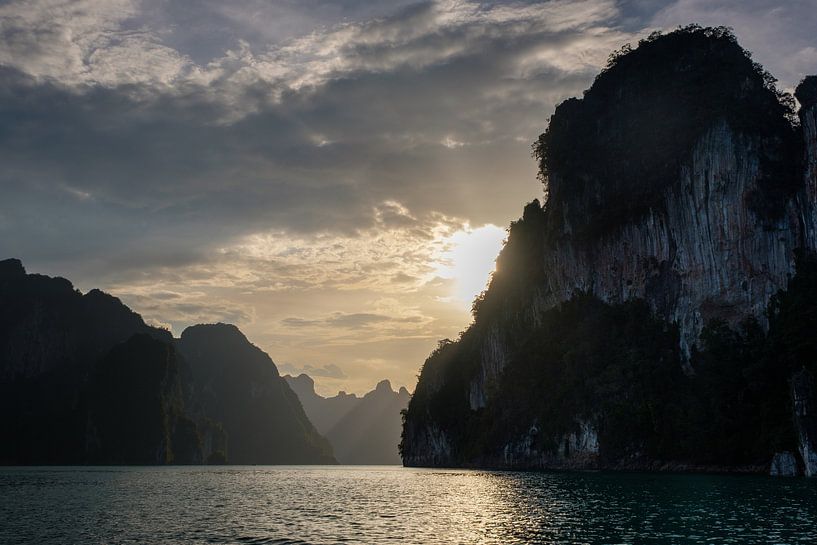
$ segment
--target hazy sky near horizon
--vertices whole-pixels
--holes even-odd
[[[525,2],[310,0],[260,1],[25,0],[0,2],[0,258],[20,257],[30,272],[66,276],[84,291],[97,286],[117,296],[152,323],[166,325],[177,335],[189,324],[219,321],[235,323],[274,359],[283,373],[309,372],[321,393],[368,391],[383,377],[412,390],[421,364],[439,339],[453,337],[469,324],[471,299],[484,285],[508,223],[520,215],[524,203],[542,195],[529,145],[544,129],[555,104],[586,89],[612,50],[651,32],[693,22],[733,27],[739,40],[789,90],[805,75],[817,73],[817,1],[597,0]]]

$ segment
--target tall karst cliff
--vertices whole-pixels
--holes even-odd
[[[236,327],[222,324],[190,327],[176,340],[167,330],[151,327],[118,299],[95,289],[83,294],[65,279],[27,273],[19,259],[0,260],[0,464],[78,464],[317,463],[335,463],[329,443],[314,430],[297,399],[267,354],[251,344]]]
[[[336,464],[329,442],[317,432],[307,417],[297,396],[279,373],[271,358],[259,348],[249,342],[235,325],[220,324],[194,325],[185,329],[176,344],[190,365],[197,399],[201,402],[207,415],[223,424],[228,438],[228,459],[232,464]]]
[[[805,428],[793,415],[792,375],[797,372],[813,373],[817,354],[796,356],[790,333],[783,325],[800,311],[783,290],[798,276],[797,290],[806,290],[815,261],[809,252],[817,247],[814,80],[808,79],[798,88],[799,124],[790,97],[775,90],[773,78],[752,61],[727,29],[690,27],[664,35],[655,34],[616,53],[583,96],[560,103],[534,148],[547,195],[543,206],[534,200],[512,226],[489,287],[474,303],[474,322],[456,342],[444,341],[425,363],[404,424],[402,455],[406,465],[464,465],[514,467],[700,467],[766,471],[774,455],[795,457],[800,471],[808,472],[809,451],[797,437]]]

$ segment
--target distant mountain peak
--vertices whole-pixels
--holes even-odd
[[[390,380],[380,380],[374,389],[360,396],[342,391],[331,397],[324,397],[314,392],[314,381],[308,375],[302,374],[297,377],[287,375],[283,377],[297,394],[306,413],[318,431],[330,441],[339,462],[349,464],[395,464],[400,462],[397,447],[400,440],[401,422],[400,411],[406,408],[411,396],[405,387],[401,387],[398,392],[394,392]]]
[[[393,390],[390,382],[387,378],[377,383],[376,388],[375,386],[375,391],[382,392],[393,392]]]
[[[289,382],[291,386],[296,387],[296,391],[299,393],[303,392],[317,395],[315,391],[314,380],[309,375],[302,373],[296,376],[286,375],[283,378]]]

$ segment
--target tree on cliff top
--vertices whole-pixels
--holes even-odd
[[[666,188],[677,179],[681,165],[687,162],[696,141],[717,123],[726,122],[733,131],[753,138],[760,154],[759,194],[750,196],[752,209],[765,219],[774,219],[783,211],[786,199],[796,191],[802,179],[797,175],[800,151],[793,123],[795,119],[793,97],[777,90],[772,76],[751,59],[750,53],[740,47],[729,28],[707,28],[691,25],[666,34],[654,33],[639,42],[637,49],[627,45],[610,55],[608,64],[581,98],[570,98],[557,107],[547,129],[533,145],[533,153],[539,164],[539,174],[549,194],[547,208],[559,208],[560,213],[550,215],[554,221],[562,221],[563,213],[576,234],[593,236],[630,221],[651,208],[660,208]]]

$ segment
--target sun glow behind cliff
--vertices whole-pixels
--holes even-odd
[[[108,289],[139,307],[148,321],[165,324],[178,333],[191,323],[228,322],[238,324],[252,342],[264,349],[290,374],[317,369],[324,392],[349,391],[364,394],[383,376],[396,385],[412,385],[416,379],[416,368],[402,365],[403,361],[423,361],[440,338],[453,337],[468,324],[471,302],[486,286],[507,231],[491,223],[473,227],[465,220],[438,215],[419,219],[398,202],[386,202],[376,208],[373,228],[352,233],[327,233],[299,234],[282,231],[266,231],[247,235],[220,250],[207,267],[192,266],[182,275],[167,276],[163,271]],[[331,365],[337,371],[332,377],[320,371]]]
[[[501,248],[506,235],[506,230],[492,224],[487,224],[477,228],[467,226],[446,237],[443,251],[436,268],[436,274],[443,278],[454,280],[454,292],[451,298],[462,304],[469,305],[473,302],[474,298],[486,288],[490,275],[494,271],[496,258]]]

